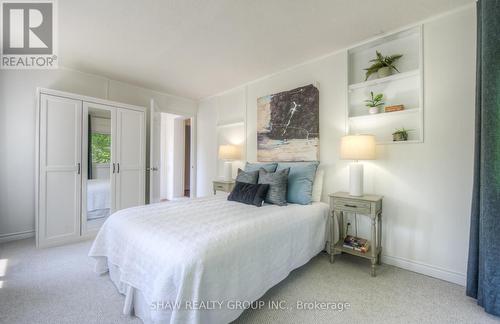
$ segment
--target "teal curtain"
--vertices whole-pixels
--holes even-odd
[[[477,299],[478,304],[482,306],[489,313],[500,316],[500,165],[500,0],[478,0],[477,5],[477,62],[476,91],[476,126],[474,180],[472,204],[466,294]]]

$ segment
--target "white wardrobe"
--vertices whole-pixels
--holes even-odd
[[[146,108],[139,107],[47,89],[39,89],[38,96],[37,125],[37,179],[36,192],[37,204],[36,227],[37,247],[45,247],[72,242],[94,236],[107,217],[112,213],[121,209],[145,204],[146,159]]]

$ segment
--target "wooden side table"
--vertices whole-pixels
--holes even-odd
[[[230,193],[233,189],[235,184],[235,181],[231,180],[231,181],[218,180],[214,180],[213,183],[213,188],[214,196],[218,190],[219,191]]]
[[[345,192],[339,192],[329,195],[332,221],[330,245],[331,254],[330,257],[330,262],[333,263],[335,258],[334,255],[335,252],[343,252],[372,260],[371,261],[371,275],[376,277],[376,264],[380,264],[380,260],[382,249],[381,243],[382,235],[382,204],[383,196],[375,195],[366,195],[359,197],[354,197]],[[370,247],[366,253],[360,252],[343,246],[344,239],[347,235],[344,223],[344,213],[353,213],[368,216],[371,220],[371,232]],[[333,236],[335,215],[337,217],[339,225],[339,232],[340,240],[335,244]]]

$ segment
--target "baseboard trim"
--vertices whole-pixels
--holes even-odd
[[[0,243],[4,243],[6,242],[24,239],[32,237],[36,236],[35,235],[35,231],[33,230],[29,230],[31,231],[25,231],[13,233],[5,234],[0,234]]]
[[[429,276],[450,282],[463,286],[465,286],[466,282],[466,276],[465,274],[449,270],[438,267],[424,263],[393,256],[382,255],[382,262],[391,265],[411,271]]]

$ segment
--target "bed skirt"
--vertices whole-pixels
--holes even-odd
[[[141,319],[143,323],[147,324],[154,323],[151,317],[151,305],[146,300],[143,295],[141,291],[124,282],[120,280],[121,274],[119,267],[115,265],[108,263],[109,273],[110,278],[120,293],[125,296],[125,299],[123,311],[124,315],[135,316]]]
[[[151,303],[148,302],[140,290],[120,280],[121,274],[119,267],[108,262],[109,277],[119,292],[121,294],[125,296],[123,311],[123,315],[136,316],[145,324],[155,324],[151,316]],[[323,251],[329,253],[330,244],[327,242]]]

